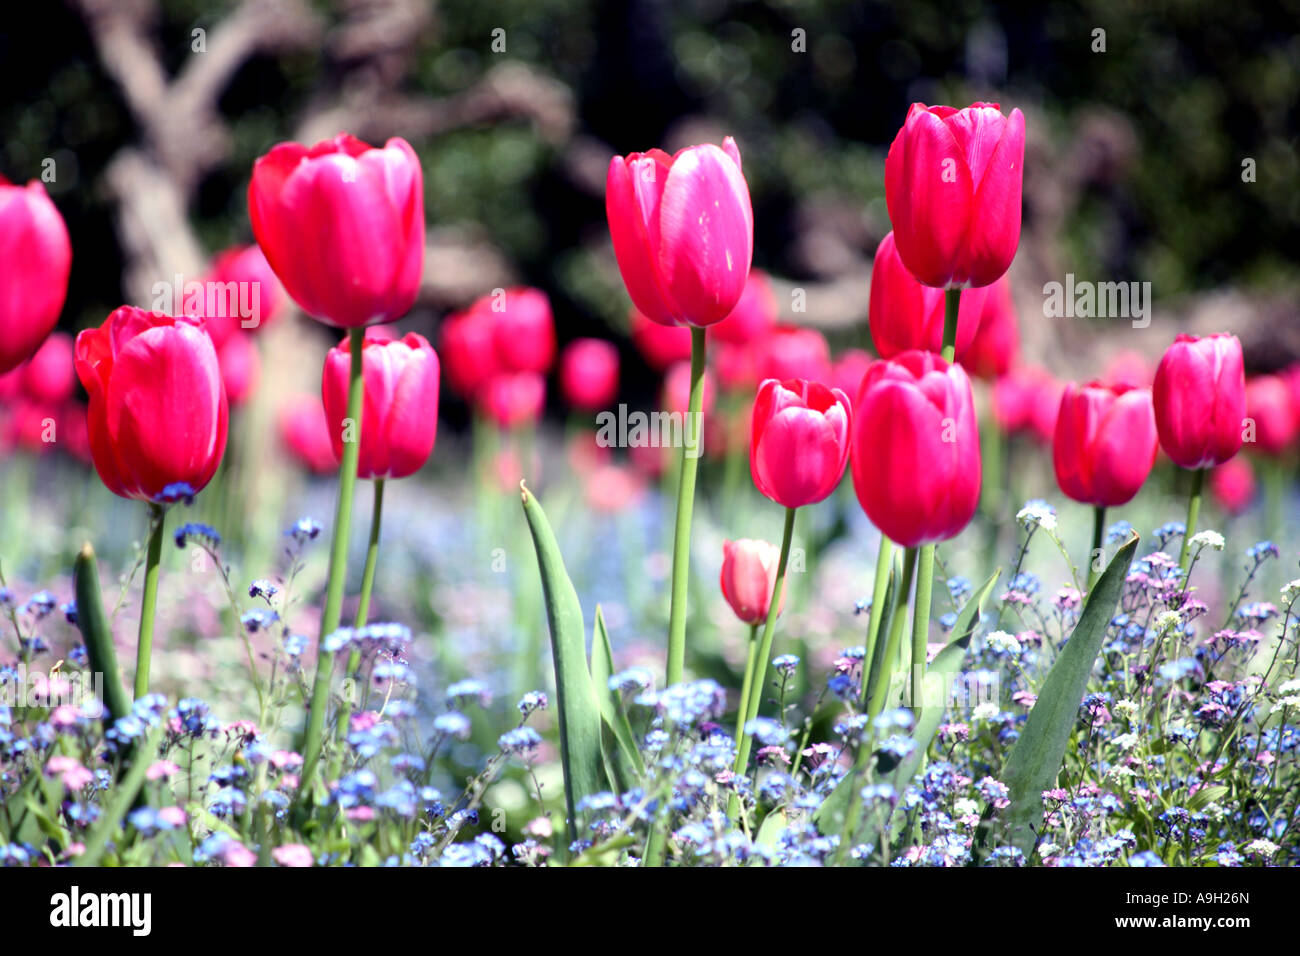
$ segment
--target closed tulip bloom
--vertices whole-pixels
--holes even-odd
[[[96,469],[107,488],[122,497],[153,501],[168,485],[183,483],[198,493],[214,476],[226,446],[229,409],[214,345],[199,321],[124,306],[113,312],[99,328],[81,331],[75,342],[75,371],[90,397],[87,418],[91,455]]]
[[[1244,427],[1248,441],[1251,437],[1251,426],[1253,422],[1253,443],[1250,448],[1271,456],[1278,456],[1287,451],[1295,441],[1300,425],[1287,383],[1279,375],[1262,375],[1250,378],[1245,385],[1247,423]]]
[[[20,382],[22,392],[33,402],[48,405],[60,405],[71,399],[76,385],[76,377],[74,367],[74,343],[71,336],[59,331],[50,335],[31,358],[21,367]]]
[[[71,245],[64,221],[40,182],[33,180],[25,187],[15,186],[0,176],[0,374],[7,373],[32,356],[54,327],[65,302],[71,263]]]
[[[505,291],[500,297],[488,296],[478,304],[480,309],[486,308],[491,319],[497,361],[500,366],[513,371],[530,371],[545,375],[550,371],[556,352],[556,339],[554,321],[549,300],[545,293],[535,288],[512,288]]]
[[[413,150],[403,138],[390,139],[382,149],[372,147],[343,132],[310,148],[294,142],[279,144],[255,162],[248,197],[253,232],[270,265],[288,293],[309,315],[338,328],[353,328],[390,322],[408,313],[416,298],[423,268],[425,236],[422,169]]]
[[[869,353],[861,349],[848,349],[835,360],[832,368],[831,379],[832,386],[839,389],[852,399],[858,395],[861,384],[874,360]]]
[[[720,342],[712,349],[710,356],[720,384],[723,389],[732,392],[754,393],[761,379],[759,368],[764,356],[765,348],[765,340],[760,340],[742,344]]]
[[[235,332],[217,350],[219,364],[228,400],[231,405],[240,405],[250,397],[260,380],[261,362],[257,348],[250,336],[242,332]]]
[[[450,316],[442,323],[439,350],[451,388],[464,399],[471,401],[477,397],[483,385],[502,370],[496,356],[495,337],[491,312],[476,306]]]
[[[1201,337],[1179,335],[1163,356],[1156,371],[1152,391],[1160,445],[1177,465],[1190,469],[1208,468],[1230,459],[1242,446],[1243,418],[1247,415],[1242,349],[1238,338],[1227,333]]]
[[[795,508],[821,501],[832,493],[843,475],[849,455],[849,438],[852,414],[850,401],[842,391],[814,382],[798,379],[782,381],[768,379],[761,384],[753,407],[750,450],[751,473],[756,486],[766,497],[788,508]]]
[[[914,349],[939,352],[942,345],[945,317],[945,294],[943,289],[926,286],[917,281],[903,263],[897,252],[896,233],[891,232],[879,243],[872,268],[869,299],[869,324],[873,342],[880,357],[891,358],[902,352]],[[960,360],[968,350],[975,336],[986,295],[985,290],[965,290],[961,295],[956,341],[956,354]]]
[[[216,285],[215,299],[227,306],[221,315],[206,315],[209,333],[220,347],[233,331],[255,332],[273,322],[283,311],[286,301],[284,290],[259,245],[231,247],[215,257],[205,280],[206,285]],[[240,308],[229,308],[232,303]]]
[[[329,474],[338,470],[339,461],[334,452],[330,429],[321,397],[313,395],[300,395],[287,402],[280,412],[278,421],[280,434],[284,444],[291,454],[309,470],[317,474]]]
[[[824,382],[831,377],[831,365],[830,348],[825,336],[818,330],[793,326],[778,326],[763,340],[758,362],[758,372],[762,379],[801,379]]]
[[[755,269],[750,274],[740,299],[729,315],[709,329],[710,336],[719,341],[737,345],[742,345],[764,337],[777,322],[778,305],[770,280],[765,272]]]
[[[1254,470],[1247,456],[1236,456],[1231,459],[1213,468],[1210,472],[1208,482],[1211,493],[1218,504],[1229,515],[1238,515],[1247,510],[1254,499],[1256,491]]]
[[[661,404],[665,410],[683,415],[688,414],[691,377],[690,361],[679,361],[666,371],[661,394]],[[708,417],[714,408],[714,388],[712,372],[706,368],[702,382],[701,397],[702,401],[701,414]]]
[[[1058,485],[1067,496],[1076,501],[1101,507],[1110,507],[1128,503],[1144,483],[1154,463],[1157,449],[1156,425],[1151,391],[1093,382],[1085,385],[1074,383],[1067,385],[1061,400],[1053,443],[1053,462]]]
[[[1154,371],[1146,358],[1139,352],[1132,350],[1121,350],[1113,355],[1107,362],[1101,379],[1111,384],[1127,386],[1131,388],[1149,388],[1153,386],[1154,378]]]
[[[689,147],[670,157],[661,150],[612,157],[607,176],[606,209],[617,262],[632,302],[647,317],[663,325],[684,324],[707,326],[724,320],[739,303],[749,273],[753,248],[753,217],[748,187],[742,172],[739,152],[733,139],[728,136],[720,147],[710,144]]]
[[[970,374],[986,380],[993,380],[1006,374],[1018,361],[1020,342],[1017,314],[1008,279],[1005,275],[983,290],[962,290],[963,305],[968,295],[981,291],[986,292],[976,323],[975,334],[965,352],[958,351],[957,359]]]
[[[1025,135],[1024,116],[1018,108],[1003,117],[997,104],[976,103],[963,109],[914,103],[890,148],[885,165],[886,202],[901,259],[918,281],[937,288],[989,285],[1006,272],[1017,250],[1020,234]]]
[[[507,372],[498,373],[485,383],[480,393],[480,401],[484,411],[500,428],[507,429],[527,424],[532,425],[541,417],[545,404],[546,382],[543,376],[535,372]]]
[[[630,335],[634,344],[650,366],[657,371],[664,371],[676,362],[689,359],[691,355],[691,331],[685,326],[667,326],[654,322],[633,308],[630,318]]]
[[[724,597],[740,621],[754,626],[766,622],[775,585],[781,549],[769,542],[753,539],[740,539],[735,541],[725,540],[723,546],[723,559],[720,577],[721,589]],[[782,592],[777,614],[783,609],[784,597]]]
[[[617,349],[612,342],[594,338],[584,338],[572,341],[563,351],[560,364],[560,384],[566,399],[571,406],[586,411],[594,411],[607,407],[617,396],[619,381],[619,358]]]
[[[981,468],[979,435],[970,381],[964,370],[930,351],[912,350],[873,364],[861,384],[852,442],[852,472],[856,494],[867,516],[887,538],[906,548],[948,540],[962,531],[973,517],[979,499]]]
[[[423,466],[434,448],[437,426],[440,367],[437,355],[424,337],[410,332],[399,340],[386,340],[367,335],[363,343],[362,368],[364,391],[357,476],[366,479],[404,478]],[[356,440],[355,424],[350,431],[346,422],[351,355],[349,339],[329,351],[325,361],[322,380],[322,396],[335,458],[342,460],[343,440]]]
[[[1006,433],[1028,432],[1044,444],[1050,444],[1053,438],[1064,385],[1043,369],[1031,366],[1018,366],[994,382],[992,406],[996,423]]]

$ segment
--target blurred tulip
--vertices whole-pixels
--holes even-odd
[[[1009,279],[1004,275],[986,288],[986,292],[976,322],[975,334],[965,352],[958,350],[957,359],[967,369],[969,374],[988,380],[993,380],[1006,374],[1018,362],[1020,345],[1018,321]],[[968,295],[980,290],[962,290],[963,306]]]
[[[823,382],[831,378],[831,364],[829,344],[822,333],[814,329],[792,326],[778,326],[763,341],[758,360],[758,371],[761,379],[801,379]]]
[[[1230,515],[1236,516],[1247,510],[1255,498],[1256,486],[1254,470],[1248,457],[1238,455],[1215,467],[1210,471],[1208,483],[1212,495],[1220,507]]]
[[[257,347],[249,335],[242,332],[234,332],[218,350],[218,360],[228,399],[231,405],[242,404],[254,391],[260,378],[261,362]]]
[[[834,361],[830,377],[832,386],[841,390],[851,401],[856,400],[864,377],[874,361],[870,354],[861,349],[848,349]]]
[[[883,238],[876,251],[871,277],[869,300],[869,324],[873,342],[880,357],[888,359],[904,351],[919,349],[937,353],[941,350],[945,319],[945,294],[943,289],[926,286],[917,281],[904,265],[897,252],[895,234],[891,232]],[[956,339],[956,351],[959,358],[966,354],[974,338],[986,296],[985,289],[962,291]]]
[[[711,349],[710,356],[720,384],[725,391],[752,394],[760,383],[759,364],[762,359],[765,346],[763,340],[739,345],[721,341]]]
[[[480,393],[481,406],[491,420],[504,429],[535,424],[544,411],[546,383],[543,376],[535,372],[500,372],[486,382]]]
[[[1101,380],[1114,385],[1122,385],[1131,388],[1152,388],[1154,380],[1154,372],[1145,356],[1133,350],[1121,350],[1113,355],[1106,364]]]
[[[76,376],[74,366],[74,343],[70,334],[55,332],[49,336],[20,370],[20,386],[23,393],[34,402],[47,405],[59,405],[68,401],[73,395],[76,384]]]
[[[300,395],[289,400],[281,410],[279,416],[279,431],[285,445],[296,459],[309,470],[317,474],[332,474],[338,470],[339,460],[335,455],[328,422],[321,397],[311,395]]]
[[[796,508],[821,501],[832,493],[843,475],[848,459],[852,414],[850,401],[844,393],[819,383],[796,379],[781,381],[769,378],[761,384],[753,407],[750,452],[751,474],[760,492],[773,501],[788,508]]]
[[[454,391],[468,401],[473,401],[484,384],[502,370],[496,356],[492,317],[490,313],[476,305],[464,311],[450,315],[442,324],[439,350],[449,383]]]
[[[1248,379],[1245,384],[1246,423],[1244,428],[1247,442],[1253,438],[1252,449],[1270,456],[1278,456],[1289,450],[1296,438],[1300,425],[1287,383],[1279,375],[1260,375]],[[1242,429],[1236,434],[1240,440]]]
[[[613,514],[624,510],[638,499],[641,492],[641,484],[636,475],[629,467],[613,464],[603,464],[592,471],[585,477],[584,486],[587,502],[595,511],[606,514]]]
[[[661,372],[678,361],[689,360],[691,353],[691,331],[685,326],[667,326],[656,323],[633,308],[630,317],[630,334],[634,344],[652,368]]]
[[[87,417],[91,454],[98,473],[108,489],[123,497],[152,501],[169,485],[184,483],[196,493],[206,486],[216,471],[227,444],[228,406],[216,353],[211,339],[197,321],[123,306],[112,313],[99,328],[82,331],[75,342],[75,369],[90,398]]]
[[[572,341],[563,351],[560,364],[560,382],[566,401],[575,408],[585,411],[594,411],[606,408],[617,398],[619,383],[619,357],[617,349],[613,343],[598,338],[584,338]]]
[[[1154,464],[1157,447],[1156,425],[1151,392],[1144,389],[1131,389],[1095,382],[1084,385],[1068,384],[1061,401],[1053,444],[1053,462],[1058,485],[1067,496],[1076,501],[1100,507],[1110,507],[1127,503],[1137,494]]]
[[[775,585],[780,553],[778,546],[765,541],[753,539],[740,539],[735,541],[725,540],[723,544],[723,559],[720,577],[721,591],[739,620],[746,624],[757,625],[766,622]],[[783,610],[784,588],[777,614]]]
[[[528,371],[545,375],[550,371],[556,352],[556,336],[553,316],[549,300],[545,293],[536,288],[519,287],[504,290],[499,296],[495,293],[480,300],[476,305],[481,310],[486,310],[492,321],[493,338],[498,365],[511,371]]]
[[[424,466],[435,445],[437,427],[440,367],[437,355],[424,337],[410,332],[399,340],[384,340],[366,335],[362,350],[362,371],[364,391],[357,476],[364,479],[404,478]],[[346,420],[351,359],[350,341],[346,338],[326,356],[322,378],[322,397],[335,459],[342,461],[344,440],[356,441],[356,424]]]
[[[406,314],[414,303],[422,276],[425,241],[422,170],[415,152],[403,138],[390,139],[382,149],[372,147],[345,133],[309,148],[294,142],[280,143],[255,162],[248,197],[253,232],[267,260],[289,294],[309,315],[335,327],[351,328],[391,322]]]
[[[997,104],[975,103],[963,109],[914,103],[888,152],[885,168],[886,201],[901,260],[921,283],[938,288],[989,285],[1006,272],[1019,245],[1025,138],[1024,116],[1018,108],[1004,118]]]
[[[993,391],[993,409],[996,422],[1003,431],[1009,434],[1028,431],[1044,444],[1050,444],[1053,438],[1064,385],[1045,370],[1037,367],[1023,366],[1013,369],[995,381]]]
[[[1241,447],[1246,398],[1241,344],[1234,335],[1220,334],[1201,338],[1180,334],[1163,356],[1155,373],[1152,391],[1160,444],[1172,460],[1181,467],[1191,469],[1207,468],[1230,459]]]
[[[768,276],[765,272],[755,269],[750,271],[744,290],[735,307],[725,319],[710,327],[709,335],[717,341],[739,346],[764,337],[777,323],[778,305]]]
[[[225,307],[215,310],[206,310],[207,329],[219,349],[234,332],[254,333],[269,325],[282,313],[286,299],[283,288],[258,245],[236,246],[221,252],[214,258],[204,282],[215,302],[221,303]]]
[[[753,252],[753,217],[749,193],[735,141],[728,136],[720,148],[711,144],[689,147],[670,157],[660,149],[611,158],[606,185],[606,209],[616,258],[630,297],[641,312],[660,324],[712,325],[726,318],[736,306],[745,287]]]
[[[664,410],[684,415],[688,413],[691,381],[690,361],[678,361],[665,374],[661,397],[661,406]],[[708,418],[714,407],[714,386],[712,373],[706,368],[703,379],[702,392],[702,414]]]
[[[55,326],[66,299],[72,252],[70,241],[64,221],[39,181],[33,180],[24,187],[13,185],[0,176],[0,374],[8,372],[33,355]]]
[[[977,507],[981,481],[980,442],[970,381],[963,369],[930,351],[912,350],[873,364],[862,381],[852,440],[852,472],[857,497],[866,514],[887,538],[904,547],[916,547],[953,538],[968,525]]]

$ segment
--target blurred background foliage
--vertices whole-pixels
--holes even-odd
[[[826,279],[866,264],[887,227],[882,181],[883,156],[911,101],[959,103],[985,98],[1025,109],[1030,121],[1030,158],[1026,205],[1026,243],[1044,215],[1057,248],[1045,261],[1085,278],[1151,280],[1157,300],[1228,285],[1267,290],[1294,285],[1300,206],[1296,105],[1300,95],[1300,1],[1231,5],[1211,0],[1038,2],[798,0],[487,0],[295,2],[283,0],[53,0],[10,6],[0,26],[0,172],[16,182],[40,176],[42,159],[54,157],[61,173],[49,189],[70,224],[76,255],[64,326],[74,330],[99,321],[125,297],[117,203],[102,181],[117,151],[142,139],[142,129],[96,45],[91,19],[115,4],[143,22],[162,70],[174,77],[193,55],[193,30],[215,31],[242,6],[259,4],[318,19],[319,41],[254,52],[233,72],[216,105],[229,130],[226,157],[200,176],[187,200],[194,232],[207,253],[249,238],[245,192],[252,161],[277,141],[293,137],[304,114],[367,84],[431,102],[472,92],[501,62],[516,61],[567,89],[568,126],[562,136],[542,137],[525,118],[448,124],[426,137],[401,129],[423,156],[430,227],[465,224],[489,239],[519,279],[548,289],[556,303],[562,339],[622,323],[627,304],[610,265],[603,210],[603,165],[609,154],[736,135],[756,205],[757,264],[796,281]],[[408,25],[365,47],[354,32],[401,14]],[[1243,182],[1243,161],[1253,158],[1257,182]],[[427,321],[456,302],[432,301]],[[492,52],[495,30],[504,30],[505,52]]]

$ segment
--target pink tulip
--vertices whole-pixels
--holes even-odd
[[[1254,499],[1256,491],[1256,484],[1254,470],[1248,457],[1239,455],[1215,467],[1210,471],[1208,483],[1211,493],[1220,507],[1230,515],[1238,515],[1247,510]]]
[[[1050,444],[1053,438],[1064,385],[1045,370],[1037,367],[1023,366],[1012,369],[995,381],[993,391],[993,409],[996,422],[1003,431],[1010,434],[1026,431],[1045,444]]]
[[[1017,108],[1004,118],[997,104],[975,103],[963,109],[914,103],[890,148],[885,165],[886,201],[902,262],[921,283],[939,288],[989,285],[1006,272],[1019,244],[1025,139],[1024,116]]]
[[[791,326],[778,326],[763,340],[758,360],[758,372],[762,379],[801,379],[824,382],[831,377],[831,362],[829,344],[822,333],[814,329]]]
[[[0,375],[7,373],[32,356],[54,327],[65,303],[72,256],[70,240],[64,221],[39,181],[31,180],[26,187],[15,186],[0,176]]]
[[[1245,386],[1246,418],[1246,439],[1253,439],[1252,448],[1269,456],[1280,456],[1290,448],[1300,430],[1300,423],[1286,382],[1279,375],[1259,375],[1247,380]],[[1253,422],[1253,437],[1250,427]]]
[[[659,149],[611,158],[606,185],[606,207],[616,258],[630,297],[641,312],[660,324],[712,325],[726,318],[739,302],[749,273],[753,248],[753,213],[736,143],[728,136],[720,148],[711,144],[689,147],[670,157]]]
[[[682,326],[667,326],[654,322],[633,308],[630,317],[630,334],[634,344],[650,366],[661,373],[677,361],[690,359],[692,336],[689,328]]]
[[[618,350],[611,342],[594,338],[585,338],[572,341],[562,353],[560,367],[561,388],[569,405],[585,411],[593,411],[605,408],[616,399],[619,383],[619,361]]]
[[[1152,391],[1160,444],[1175,463],[1184,468],[1199,469],[1215,466],[1233,457],[1241,447],[1247,401],[1241,344],[1234,335],[1220,334],[1201,338],[1180,334],[1163,356],[1156,371]]]
[[[904,351],[919,349],[938,353],[941,349],[945,322],[945,294],[943,289],[926,286],[917,281],[902,262],[896,247],[896,232],[885,235],[877,249],[871,276],[869,302],[869,323],[873,342],[880,357],[891,358]],[[987,291],[980,289],[961,293],[955,352],[959,359],[967,352],[975,336]]]
[[[665,374],[661,397],[661,405],[664,410],[685,415],[689,409],[691,373],[690,361],[678,361]],[[702,414],[707,417],[714,407],[714,387],[712,373],[706,368],[703,379],[702,390]]]
[[[423,269],[425,237],[422,170],[415,152],[403,138],[390,139],[382,149],[374,148],[343,132],[310,148],[291,142],[279,144],[255,162],[248,194],[250,217],[257,241],[288,294],[310,315],[334,327],[351,328],[391,322],[406,314],[415,302]]]
[[[449,316],[442,324],[439,349],[451,388],[464,399],[471,401],[475,400],[484,384],[503,369],[496,356],[495,337],[491,313],[476,304],[469,309]]]
[[[723,544],[723,559],[720,577],[721,589],[724,597],[739,620],[746,624],[757,625],[764,623],[768,616],[780,558],[780,549],[769,542],[753,539],[740,539],[735,541],[725,540]],[[784,588],[777,614],[783,609]]]
[[[726,318],[710,327],[709,335],[716,340],[736,345],[743,345],[765,336],[777,323],[778,305],[769,278],[765,272],[753,268],[737,305]]]
[[[364,392],[357,476],[364,479],[404,478],[424,466],[436,443],[440,369],[437,355],[424,337],[410,332],[398,341],[366,335],[362,348],[362,373]],[[348,423],[347,412],[351,356],[350,340],[346,338],[326,356],[322,378],[322,395],[334,455],[341,462],[344,440],[357,441],[357,423]]]
[[[513,372],[506,371],[496,374],[483,385],[480,400],[483,410],[501,428],[506,429],[535,424],[542,414],[545,404],[546,385],[544,377],[538,373],[529,371]]]
[[[59,405],[68,401],[72,396],[76,386],[76,377],[74,367],[74,344],[71,336],[60,332],[55,332],[49,336],[20,370],[20,383],[23,393],[34,402],[47,405]]]
[[[335,457],[329,426],[322,401],[319,396],[301,395],[290,400],[282,409],[279,416],[279,429],[282,440],[293,456],[312,472],[319,474],[326,474],[338,471],[339,459]]]
[[[1058,485],[1066,495],[1076,501],[1100,507],[1110,507],[1125,504],[1135,496],[1151,471],[1158,445],[1151,391],[1093,382],[1086,385],[1068,384],[1062,397],[1053,443],[1053,462]]]
[[[253,333],[269,325],[282,313],[286,302],[284,290],[262,251],[257,245],[231,247],[215,257],[203,283],[214,292],[214,299],[227,307],[217,310],[222,314],[206,316],[209,333],[219,348],[235,331]],[[249,314],[240,314],[240,308],[230,308],[232,304],[240,306],[247,305]]]
[[[247,333],[235,332],[218,349],[218,361],[230,405],[239,405],[249,398],[260,380],[261,360],[256,345]]]
[[[493,294],[480,300],[475,306],[486,311],[490,318],[497,361],[500,366],[512,371],[526,371],[547,374],[552,366],[556,352],[556,339],[553,315],[548,297],[540,289],[520,287],[504,290],[500,296]]]
[[[849,438],[852,415],[850,401],[844,393],[819,383],[796,379],[781,381],[769,378],[761,384],[753,408],[750,453],[751,473],[756,486],[766,497],[788,508],[795,508],[821,501],[832,493],[843,475],[849,454]]]
[[[957,359],[972,375],[988,380],[993,380],[1007,373],[1018,361],[1020,342],[1017,314],[1008,278],[1004,275],[985,289],[986,293],[976,323],[976,332],[965,352],[958,350]],[[968,295],[982,291],[973,289],[962,291],[963,305]]]
[[[979,499],[981,468],[979,435],[970,381],[963,369],[930,351],[912,350],[872,364],[861,385],[852,444],[852,473],[857,497],[866,514],[887,538],[907,548],[949,540],[963,530],[973,517]]]
[[[1115,353],[1107,362],[1101,379],[1111,384],[1122,385],[1132,388],[1149,388],[1153,386],[1154,378],[1154,371],[1145,356],[1135,350],[1127,349]]]
[[[842,391],[848,396],[856,397],[865,376],[874,361],[870,354],[861,349],[847,349],[834,362],[831,374],[831,384]]]

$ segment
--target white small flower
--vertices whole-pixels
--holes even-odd
[[[1225,546],[1225,540],[1222,534],[1212,530],[1204,530],[1194,535],[1190,540],[1189,544],[1193,547],[1200,547],[1198,548],[1210,547],[1218,551],[1224,550]]]
[[[1060,848],[1057,844],[1050,842],[1045,842],[1039,846],[1039,853],[1041,858],[1045,859],[1060,852]]]
[[[1280,850],[1278,845],[1266,839],[1256,839],[1243,848],[1245,853],[1270,858]]]
[[[1277,713],[1285,709],[1300,707],[1300,696],[1294,695],[1281,698],[1278,702],[1274,704],[1270,710],[1270,714]]]
[[[996,703],[992,702],[983,702],[976,707],[972,713],[972,719],[975,721],[987,721],[996,718],[1000,711]]]
[[[1160,614],[1155,621],[1157,631],[1163,632],[1182,625],[1182,619],[1178,611],[1168,610]]]
[[[1282,594],[1289,602],[1300,595],[1300,579],[1294,579],[1281,588]]]
[[[1007,632],[999,630],[991,633],[987,636],[988,645],[995,650],[1018,655],[1022,649],[1020,644],[1016,637]]]
[[[1278,687],[1277,692],[1279,695],[1286,696],[1300,692],[1300,679],[1292,679],[1283,683]]]
[[[1137,745],[1140,739],[1137,734],[1131,732],[1115,736],[1111,742],[1120,749],[1126,751],[1131,749]]]
[[[1057,523],[1057,517],[1053,509],[1044,502],[1037,501],[1026,504],[1017,514],[1017,521],[1023,523],[1033,523],[1037,524],[1049,532],[1055,530]]]
[[[1117,716],[1125,718],[1129,718],[1133,716],[1138,712],[1139,708],[1137,703],[1128,699],[1115,702],[1112,709]]]
[[[970,815],[978,815],[981,809],[979,803],[972,799],[964,798],[955,801],[953,805],[954,816],[959,817]]]

